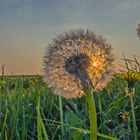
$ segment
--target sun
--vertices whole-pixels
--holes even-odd
[[[96,62],[95,62],[93,63],[93,67],[95,67],[99,64]]]

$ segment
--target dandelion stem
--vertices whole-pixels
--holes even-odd
[[[130,101],[132,114],[133,126],[134,136],[134,140],[138,140],[137,130],[136,121],[135,113],[134,108],[133,95],[130,96]]]
[[[93,94],[90,90],[86,91],[87,94],[87,98],[89,110],[90,124],[90,140],[97,140],[97,125],[96,112],[96,108],[94,99]]]
[[[64,134],[64,128],[63,123],[64,125],[63,118],[63,113],[62,102],[62,98],[63,97],[59,96],[59,102],[60,114],[61,128],[61,133],[63,138]]]

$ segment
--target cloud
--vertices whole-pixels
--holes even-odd
[[[140,1],[138,0],[118,0],[120,1],[117,7],[118,10],[128,10],[126,11],[131,10],[136,10],[134,9],[139,8],[140,4]]]

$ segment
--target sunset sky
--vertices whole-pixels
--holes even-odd
[[[127,57],[131,57],[135,54],[140,56],[140,40],[137,36],[136,29],[137,26],[140,21],[140,0],[0,0],[0,66],[5,63],[6,74],[14,73],[15,74],[42,74],[42,60],[44,53],[45,49],[55,36],[66,31],[70,29],[74,29],[81,28],[86,29],[88,28],[98,34],[104,36],[113,47],[113,53],[115,54],[117,63],[121,63],[120,60],[123,52]]]

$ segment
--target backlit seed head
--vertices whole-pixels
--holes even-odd
[[[43,60],[44,64],[44,79],[47,83],[49,86],[53,88],[56,95],[60,95],[66,98],[73,98],[80,97],[84,95],[85,95],[85,90],[90,89],[88,88],[95,90],[100,89],[106,86],[106,84],[110,81],[112,77],[113,71],[112,63],[114,59],[111,53],[111,47],[102,36],[97,36],[92,32],[88,30],[85,32],[82,30],[73,30],[61,35],[57,36],[57,38],[53,40],[52,44],[51,44],[47,47],[45,55]]]

